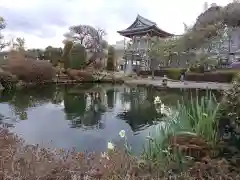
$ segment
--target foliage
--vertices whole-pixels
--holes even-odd
[[[26,53],[31,54],[34,56],[39,58],[39,60],[50,60],[48,56],[45,57],[45,56],[47,53],[45,55],[45,52],[46,48],[45,50],[41,49],[36,49],[32,48],[34,49],[28,49],[27,48]]]
[[[102,60],[104,55],[104,49],[106,49],[108,45],[106,41],[103,38],[105,35],[106,34],[104,30],[99,28],[97,28],[97,29],[89,25],[75,25],[77,26],[72,26],[69,28],[70,32],[64,34],[64,35],[66,39],[65,41],[71,41],[75,44],[81,44],[86,50],[88,52],[92,53],[92,56],[84,63],[82,67],[85,68],[93,64],[99,64],[96,66],[98,66],[103,63],[101,62],[97,62],[99,59]]]
[[[228,5],[224,7],[223,18],[223,22],[227,25],[231,27],[235,27],[240,25],[240,21],[239,17],[240,13],[240,3],[238,2],[232,2],[234,3],[229,3]]]
[[[6,23],[4,19],[0,16],[0,51],[4,48],[10,44],[8,42],[7,44],[4,40],[4,38],[2,34],[1,35],[1,30],[5,29],[6,25]]]
[[[70,66],[70,54],[73,46],[73,42],[71,41],[65,41],[64,43],[64,47],[63,51],[62,58],[64,65],[64,69],[67,70]]]
[[[81,69],[87,58],[87,53],[84,47],[80,44],[75,44],[72,48],[70,55],[70,68],[75,69]]]
[[[223,82],[228,83],[233,81],[234,76],[239,72],[235,70],[219,70],[217,71],[201,73],[196,73],[190,72],[186,73],[186,75],[185,79],[189,81],[198,81],[215,82]]]
[[[219,54],[221,48],[225,48],[222,45],[224,41],[223,39],[229,38],[229,32],[226,36],[226,29],[230,29],[239,25],[240,20],[238,15],[240,11],[240,2],[231,3],[224,7],[219,6],[210,8],[206,11],[199,15],[196,22],[192,28],[185,28],[186,32],[181,36],[177,38],[173,39],[162,40],[155,42],[155,44],[152,48],[153,53],[157,54],[157,56],[162,58],[162,61],[169,61],[171,58],[171,54],[176,54],[181,55],[183,52],[188,53],[201,49],[203,51],[211,52],[215,51],[216,54]],[[202,61],[198,60],[198,63],[202,63]],[[198,59],[200,58],[197,55],[196,57]]]
[[[116,69],[115,65],[116,67],[115,56],[116,55],[115,48],[113,46],[109,46],[108,50],[107,63],[107,70],[112,71],[114,71]]]
[[[152,48],[151,46],[150,54],[149,54],[152,60],[153,58],[153,65],[151,66],[155,66],[157,63],[161,65],[165,65],[170,59],[170,56],[175,53],[177,53],[176,50],[177,50],[176,46],[177,40],[169,38],[170,39],[162,39],[158,41],[154,41]]]
[[[63,52],[62,48],[55,48],[51,46],[49,46],[45,48],[44,53],[44,59],[46,60],[50,60],[50,62],[54,65],[52,66],[57,66],[59,61],[61,60],[61,57]],[[39,50],[37,53],[40,54]]]
[[[20,51],[24,51],[25,49],[25,39],[23,38],[18,37],[17,39],[16,37],[16,42],[17,50]]]
[[[234,134],[237,136],[239,134],[240,122],[240,109],[238,108],[240,104],[240,98],[239,100],[240,92],[240,79],[239,72],[235,77],[233,81],[233,87],[228,90],[227,89],[224,93],[222,109],[223,114],[225,114],[230,121],[229,127],[233,128]]]
[[[207,151],[209,142],[213,146],[215,146],[218,139],[217,135],[217,131],[219,103],[217,103],[216,98],[210,93],[204,97],[195,99],[191,98],[190,102],[185,103],[183,100],[178,106],[178,110],[177,114],[172,112],[168,118],[168,120],[164,122],[159,124],[156,128],[156,132],[152,134],[148,139],[148,142],[144,149],[143,156],[146,160],[151,160],[157,163],[169,163],[174,160],[180,163],[184,160],[184,155],[196,158],[201,158],[200,155],[206,155],[205,149]]]
[[[154,71],[154,75],[157,76],[163,77],[165,75],[169,78],[175,80],[179,80],[180,77],[182,72],[186,71],[186,69],[182,68],[163,68],[165,69],[156,70]],[[151,72],[149,71],[142,71],[141,70],[140,75],[149,75],[147,76],[151,75]]]
[[[54,77],[55,73],[51,63],[50,63],[46,61],[40,61],[25,59],[25,54],[21,52],[12,51],[9,55],[9,59],[5,66],[2,68],[7,71],[8,71],[14,75],[16,75],[19,80],[36,83],[50,80]]]
[[[17,82],[17,77],[10,73],[11,72],[2,71],[2,70],[1,68],[0,75],[0,81],[3,87],[6,88],[11,88],[13,85],[14,84]]]
[[[71,31],[63,35],[67,38],[75,43],[80,44],[86,48],[86,50],[88,50],[94,52],[98,52],[102,51],[103,47],[104,45],[105,47],[105,41],[103,44],[103,37],[105,34],[104,30],[100,29],[96,29],[93,27],[89,25],[75,25],[77,26],[72,26],[68,29]]]

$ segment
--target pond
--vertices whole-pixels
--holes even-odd
[[[28,143],[33,144],[39,144],[45,147],[68,148],[75,147],[77,151],[105,151],[109,141],[121,145],[122,141],[119,135],[119,131],[123,129],[126,131],[126,135],[133,151],[137,154],[141,152],[143,144],[146,140],[146,136],[153,130],[155,126],[162,118],[157,112],[153,103],[155,97],[159,96],[164,104],[172,108],[176,108],[177,102],[183,98],[189,98],[190,91],[182,90],[156,90],[152,88],[134,87],[106,85],[99,85],[87,84],[89,85],[63,86],[49,86],[13,91],[2,91],[0,98],[0,123],[7,126],[21,137]]]

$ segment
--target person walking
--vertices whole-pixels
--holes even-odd
[[[184,82],[185,75],[185,71],[182,71],[180,77],[180,81],[183,82]]]

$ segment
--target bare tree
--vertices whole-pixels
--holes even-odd
[[[23,38],[17,37],[15,41],[17,42],[15,42],[16,46],[16,47],[18,51],[25,50],[25,39]]]
[[[6,24],[5,20],[1,17],[0,18],[0,51],[4,48],[10,44],[6,42],[5,43],[3,35],[1,34],[1,30],[5,29],[6,25]]]
[[[75,25],[77,26],[72,26],[68,29],[71,31],[63,35],[68,39],[71,40],[75,43],[79,43],[83,46],[84,46],[87,51],[94,52],[101,52],[103,49],[103,45],[104,45],[103,41],[103,37],[106,35],[105,31],[99,28],[97,28],[97,29],[89,25]]]

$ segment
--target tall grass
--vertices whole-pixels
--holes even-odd
[[[193,99],[192,95],[190,101],[186,103],[180,103],[178,104],[179,114],[178,119],[178,123],[180,123],[181,130],[183,130],[189,132],[195,133],[206,141],[214,145],[216,144],[217,140],[218,115],[218,113],[220,109],[220,104],[221,103],[217,102],[215,95],[210,92],[207,92],[206,95],[200,98],[198,97],[194,99]]]
[[[218,103],[215,97],[211,92],[207,92],[206,95],[200,98],[199,97],[193,98],[192,95],[188,102],[181,101],[178,105],[178,112],[170,114],[167,119],[156,127],[156,131],[149,136],[144,148],[142,155],[144,159],[154,161],[158,163],[166,163],[172,161],[181,163],[184,159],[183,155],[177,150],[171,150],[169,142],[171,137],[175,136],[184,135],[192,136],[201,138],[212,146],[216,145],[217,141],[218,114],[220,103]]]

